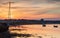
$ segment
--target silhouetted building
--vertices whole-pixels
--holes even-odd
[[[43,27],[46,27],[44,19],[41,19],[41,23]]]

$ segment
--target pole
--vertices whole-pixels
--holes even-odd
[[[9,0],[8,5],[9,5],[8,10],[8,21],[9,19],[8,23],[8,27],[10,25],[11,13],[11,2]]]
[[[9,2],[9,10],[8,15],[8,19],[11,19],[11,2]]]

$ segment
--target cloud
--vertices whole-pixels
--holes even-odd
[[[48,1],[54,1],[52,0],[10,0],[12,2],[18,3],[19,1],[19,3],[22,2],[29,2],[31,4],[37,4],[44,3],[48,3]],[[0,0],[0,3],[10,2],[9,1],[9,0]]]
[[[0,3],[4,3],[10,1],[8,0],[0,0]]]
[[[37,18],[38,19],[38,18],[60,18],[60,16],[58,14],[60,14],[60,11],[57,11],[60,10],[60,5],[59,5],[60,3],[58,3],[58,0],[57,3],[52,1],[55,1],[55,0],[12,0],[12,2],[16,2],[11,4],[11,13],[12,13],[12,18],[27,18],[28,19],[29,18],[29,19],[36,19]],[[0,2],[2,2],[0,3],[1,5],[0,5],[0,12],[2,12],[0,13],[1,14],[0,16],[4,18],[7,18],[8,17],[8,1],[7,0],[1,0]],[[1,3],[4,3],[4,4],[1,4]],[[3,10],[5,11],[3,12]],[[4,16],[2,16],[3,14]],[[52,2],[52,3],[51,2]],[[59,12],[59,13],[58,13]],[[16,14],[17,13],[17,14]]]
[[[60,0],[49,0],[52,1],[60,2]]]
[[[47,12],[49,13],[56,14],[60,14],[60,7],[58,8],[52,9]]]
[[[54,4],[55,3],[56,4],[56,2],[53,2],[53,1],[57,1],[57,0],[11,0],[11,2],[15,2],[15,5],[17,3],[21,4],[22,3],[22,5],[25,4],[26,7],[26,4],[29,5],[29,6],[32,5],[33,6],[35,5],[36,6],[36,5],[40,5],[40,4]],[[0,1],[1,4],[3,2],[4,3],[8,2],[8,0],[2,0]],[[58,3],[58,2],[57,3]]]

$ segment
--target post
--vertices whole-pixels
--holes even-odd
[[[9,2],[9,10],[8,15],[8,19],[11,19],[11,2]]]

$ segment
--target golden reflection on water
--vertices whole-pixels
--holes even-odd
[[[11,34],[12,33],[23,34],[32,34],[34,36],[28,38],[39,38],[36,36],[42,36],[42,38],[60,38],[60,24],[46,24],[47,26],[46,27],[42,27],[42,25],[22,25],[14,26],[10,26],[9,30]],[[52,27],[55,25],[59,26],[56,28]],[[14,29],[15,29],[15,30],[11,30]],[[17,29],[18,30],[16,30],[16,29]]]

